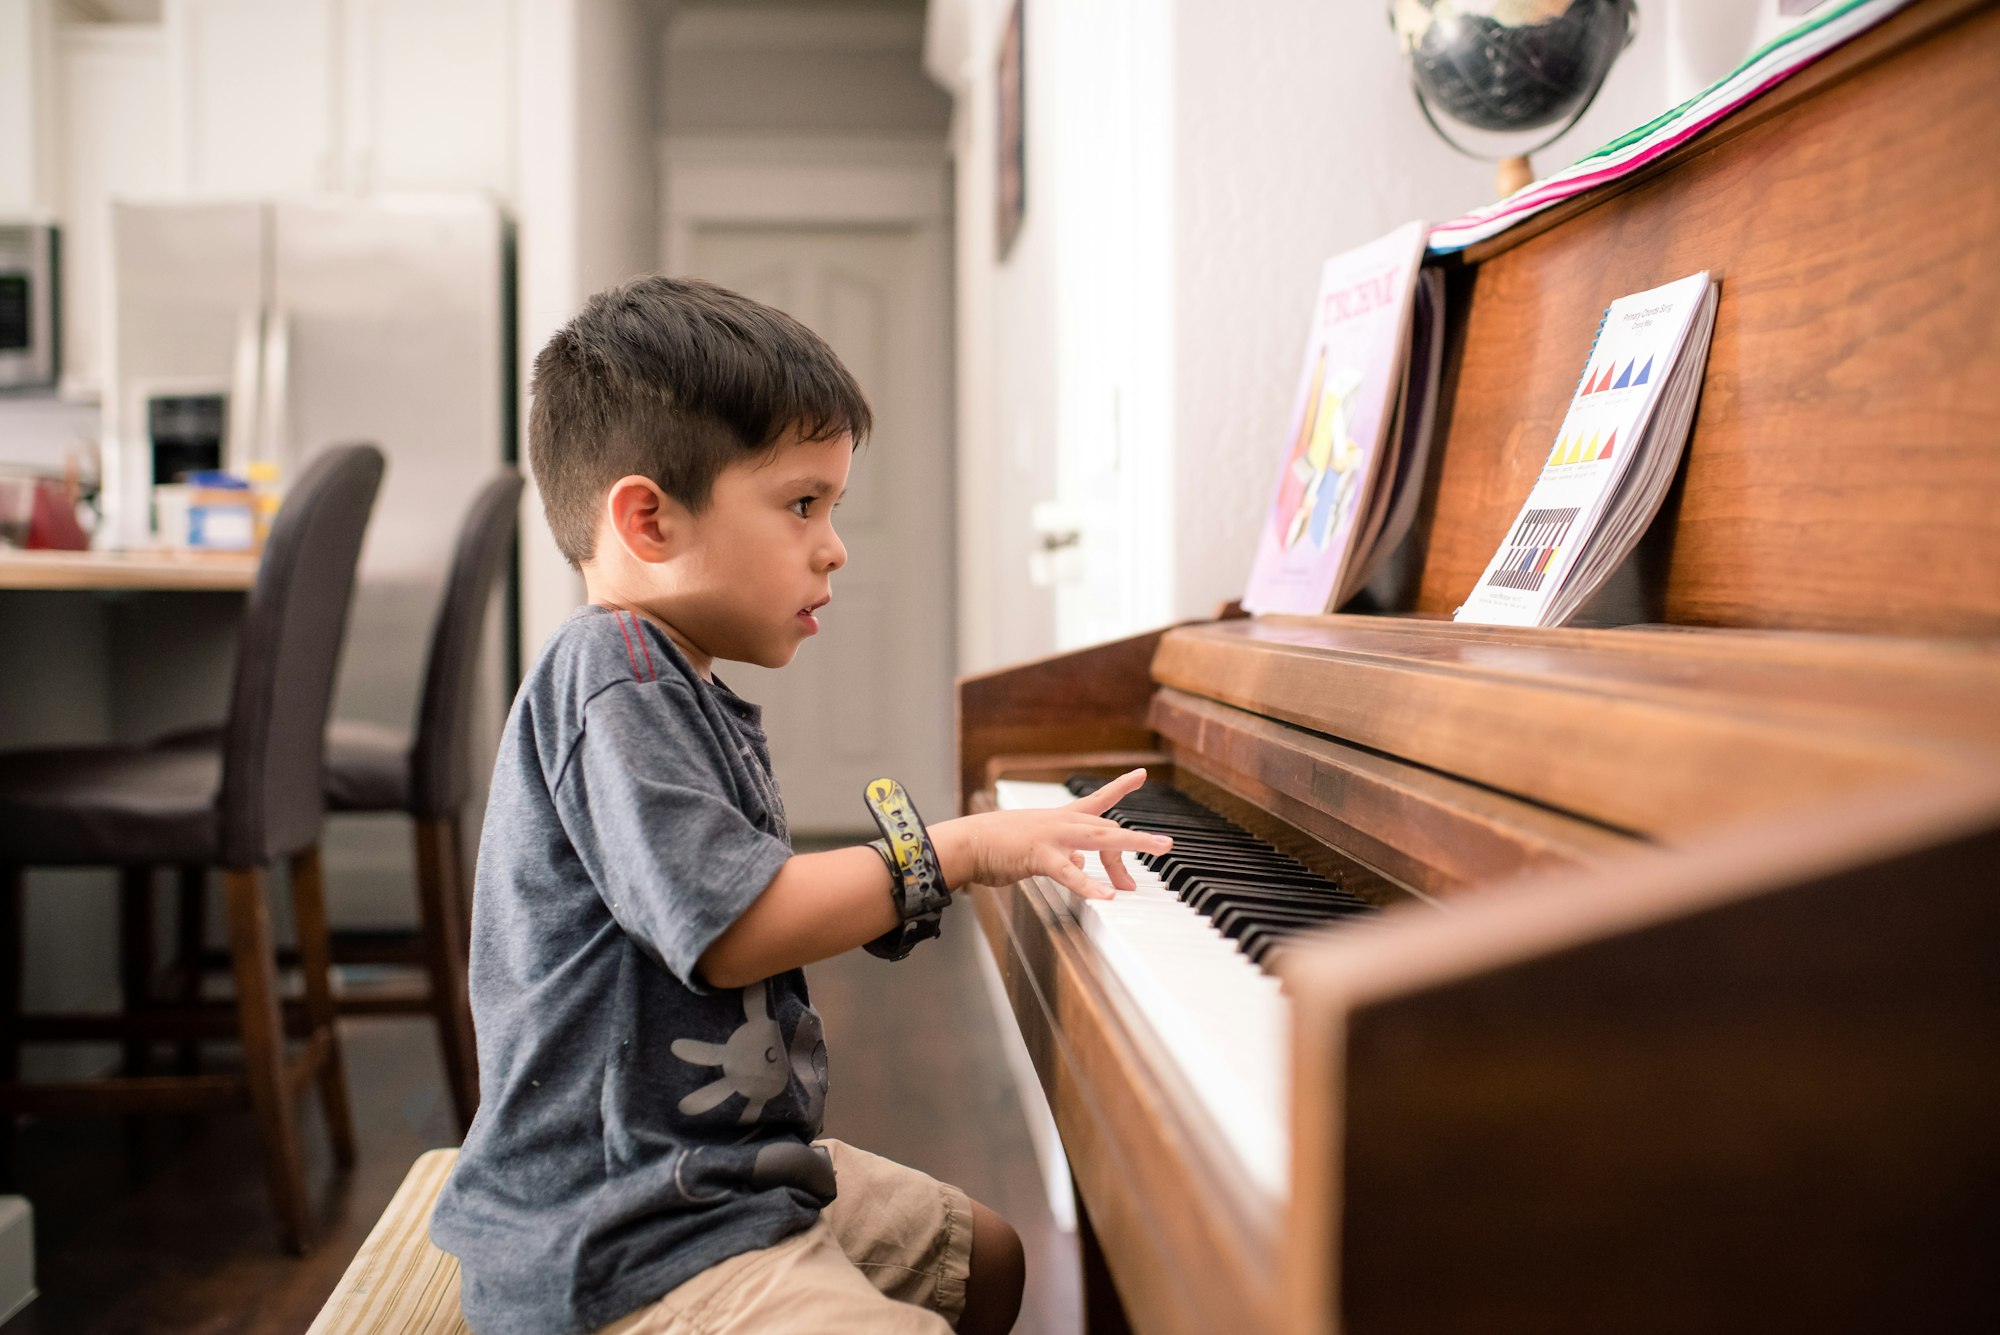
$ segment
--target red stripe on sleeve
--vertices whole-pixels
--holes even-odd
[[[637,657],[632,644],[630,632],[626,629],[623,612],[613,612],[625,641],[629,664],[635,680],[646,680],[640,674]]]
[[[644,656],[648,673],[648,680],[657,680],[657,670],[650,655],[650,647],[647,638],[636,614],[634,614],[634,624],[633,631],[638,640],[641,651]]]

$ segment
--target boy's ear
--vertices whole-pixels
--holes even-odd
[[[652,480],[639,475],[629,475],[616,481],[607,491],[605,509],[614,537],[637,561],[658,564],[677,555],[685,540],[687,524],[691,518],[683,506],[667,494]]]

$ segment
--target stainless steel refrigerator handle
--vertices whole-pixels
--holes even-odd
[[[289,361],[289,320],[283,308],[272,307],[264,316],[261,391],[259,395],[259,449],[256,457],[288,469],[292,461],[286,451],[287,446]]]
[[[225,468],[241,474],[256,454],[261,426],[261,367],[264,330],[263,312],[258,307],[245,307],[239,315],[227,412],[227,454],[222,464]]]

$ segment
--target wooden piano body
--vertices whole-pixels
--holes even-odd
[[[2000,597],[2000,6],[1935,0],[1904,11],[1645,177],[1570,205],[1455,265],[1438,453],[1410,550],[1403,613],[1193,623],[960,681],[960,794],[968,810],[991,804],[994,780],[1151,762],[1174,782],[1390,905],[1368,925],[1331,932],[1286,957],[1292,1024],[1290,1192],[1274,1201],[1235,1172],[1157,1044],[1043,881],[972,894],[1056,1117],[1081,1198],[1090,1326],[1176,1332],[2000,1330]],[[1684,471],[1636,567],[1643,625],[1520,632],[1449,624],[1539,469],[1605,302],[1704,267],[1722,282],[1716,331]]]

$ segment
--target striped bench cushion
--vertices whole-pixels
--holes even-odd
[[[411,1335],[470,1335],[459,1308],[460,1278],[457,1258],[440,1251],[428,1239],[428,1221],[458,1151],[438,1148],[419,1157],[311,1327],[307,1335],[381,1335],[388,1332]]]

